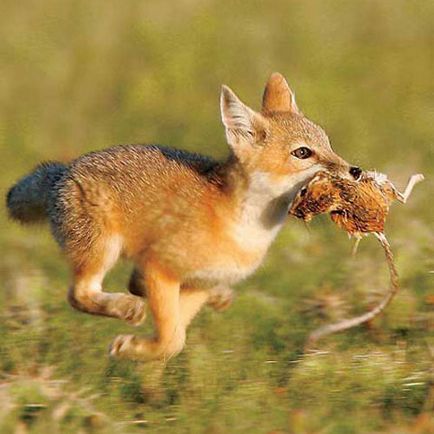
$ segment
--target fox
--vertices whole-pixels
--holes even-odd
[[[71,306],[81,312],[120,319],[134,326],[141,324],[150,311],[154,322],[155,336],[145,337],[129,334],[115,336],[108,350],[112,357],[145,361],[171,358],[181,352],[185,345],[187,327],[203,306],[208,305],[221,311],[231,304],[234,294],[232,286],[251,275],[261,264],[271,244],[287,220],[289,207],[297,192],[320,171],[327,171],[351,179],[360,177],[363,170],[348,163],[332,150],[329,138],[323,129],[308,119],[298,108],[293,91],[280,73],[272,73],[266,84],[260,112],[245,105],[230,88],[222,85],[220,97],[220,111],[229,150],[227,157],[221,161],[199,154],[158,145],[120,145],[82,155],[70,163],[44,162],[10,188],[6,200],[10,218],[25,224],[48,221],[53,235],[69,264],[72,278],[67,297]],[[110,293],[103,290],[103,279],[121,256],[134,264],[128,286],[128,292]]]

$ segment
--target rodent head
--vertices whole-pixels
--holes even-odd
[[[308,184],[300,189],[292,203],[289,212],[290,214],[302,219],[305,221],[309,221],[316,215],[337,210],[340,200],[339,191],[333,183],[333,176],[325,172],[319,172]]]

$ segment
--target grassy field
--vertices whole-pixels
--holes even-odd
[[[68,270],[54,241],[44,227],[22,228],[8,220],[3,206],[0,213],[0,433],[137,433],[141,432],[212,433],[434,433],[434,210],[433,201],[434,149],[434,2],[401,0],[274,2],[201,0],[155,1],[3,0],[0,9],[0,194],[41,159],[69,160],[84,152],[119,143],[160,143],[223,157],[227,153],[218,105],[220,84],[227,83],[251,106],[258,108],[264,82],[273,70],[281,71],[295,89],[300,109],[326,129],[337,152],[350,162],[385,172],[401,187],[412,172],[423,172],[426,177],[406,206],[395,205],[386,226],[401,277],[402,290],[383,316],[370,325],[322,341],[316,353],[303,355],[302,350],[307,333],[319,325],[363,311],[376,302],[387,287],[388,279],[382,252],[373,238],[362,242],[356,261],[349,256],[351,246],[346,236],[326,218],[319,218],[307,227],[291,218],[272,248],[266,262],[256,274],[238,287],[238,297],[231,309],[221,315],[205,309],[191,326],[185,351],[163,367],[160,363],[144,364],[109,360],[107,346],[115,335],[133,330],[120,322],[77,313],[67,304]],[[130,265],[121,263],[107,279],[110,290],[125,288]]]

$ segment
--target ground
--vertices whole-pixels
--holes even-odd
[[[407,205],[393,205],[386,228],[396,257],[402,288],[396,299],[375,323],[321,341],[316,352],[302,354],[305,336],[318,325],[368,309],[387,289],[387,272],[381,249],[373,238],[362,241],[356,260],[350,257],[351,243],[325,216],[307,226],[291,218],[272,247],[267,260],[256,274],[237,287],[237,299],[229,310],[220,314],[206,308],[191,325],[185,351],[165,365],[110,360],[107,353],[109,343],[118,333],[150,333],[151,324],[136,329],[115,320],[90,316],[73,310],[66,301],[69,273],[59,250],[44,226],[24,228],[8,220],[3,208],[0,214],[0,433],[154,432],[267,433],[434,433],[434,245],[432,193],[434,169],[433,72],[434,4],[428,1],[276,2],[163,1],[126,3],[74,1],[30,0],[25,8],[11,0],[5,0],[0,17],[0,192],[3,197],[11,183],[43,159],[67,160],[88,151],[120,143],[159,143],[222,157],[226,151],[218,106],[219,86],[228,83],[248,105],[258,108],[263,84],[273,70],[281,71],[295,89],[299,107],[330,134],[335,151],[360,167],[384,171],[401,187],[411,173],[424,172],[427,181],[417,186]],[[107,286],[113,291],[125,288],[131,266],[124,262],[109,275]]]

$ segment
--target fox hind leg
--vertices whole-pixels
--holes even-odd
[[[146,282],[144,277],[140,271],[136,268],[135,267],[130,277],[130,279],[128,285],[128,289],[131,294],[141,297],[146,297]]]
[[[146,361],[157,359],[167,360],[179,353],[185,345],[186,329],[203,306],[207,303],[217,310],[224,310],[232,303],[233,293],[229,288],[218,287],[210,289],[180,288],[179,282],[155,271],[145,277],[141,277],[141,281],[147,289],[148,302],[153,315],[156,328],[156,337],[152,339],[148,338],[142,338],[132,335],[120,335],[116,337],[110,347],[110,355],[116,357]]]
[[[169,273],[156,264],[150,265],[149,263],[143,274],[147,292],[148,304],[153,317],[156,329],[156,334],[154,338],[143,338],[132,335],[120,335],[115,338],[110,347],[110,355],[122,358],[149,361],[147,360],[162,359],[166,360],[179,353],[184,346],[185,340],[185,330],[186,326],[181,317],[180,298],[180,285],[176,278],[172,277]]]
[[[139,325],[145,318],[145,304],[142,299],[133,295],[118,293],[109,293],[103,292],[102,285],[103,280],[106,274],[114,264],[118,258],[121,250],[121,242],[118,236],[108,236],[103,239],[94,240],[84,251],[80,252],[74,251],[76,255],[69,255],[73,266],[73,284],[70,289],[68,295],[68,300],[73,307],[83,312],[122,319],[133,325]]]
[[[180,352],[184,346],[186,329],[193,319],[208,300],[210,296],[208,290],[192,289],[183,289],[177,297],[175,285],[171,287],[162,289],[165,293],[161,297],[152,292],[149,298],[149,303],[154,316],[155,323],[157,327],[157,337],[153,340],[138,337],[131,335],[120,335],[113,342],[110,349],[110,355],[125,358],[140,360],[165,359],[166,360],[174,356]]]

